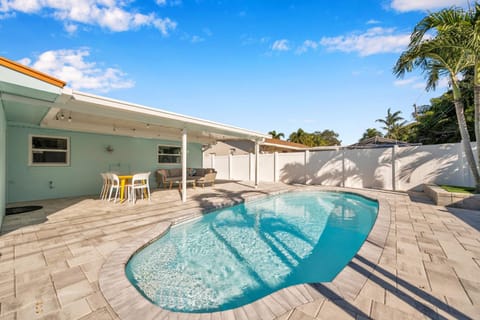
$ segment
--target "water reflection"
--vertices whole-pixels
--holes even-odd
[[[234,308],[253,301],[280,289],[293,284],[331,281],[359,249],[374,222],[378,206],[375,202],[353,194],[343,193],[310,192],[285,194],[229,208],[207,215],[203,219],[173,228],[168,234],[144,249],[132,258],[127,267],[127,274],[136,287],[148,298],[165,309],[187,312],[209,312]]]

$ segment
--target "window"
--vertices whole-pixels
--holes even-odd
[[[158,163],[162,163],[177,164],[181,163],[181,147],[173,146],[158,145]]]
[[[43,136],[38,136],[30,135],[29,140],[30,150],[29,157],[30,155],[29,165],[38,166],[64,166],[69,165],[69,138],[65,137]]]

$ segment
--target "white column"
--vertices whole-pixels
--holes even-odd
[[[305,150],[304,155],[304,171],[305,169],[304,176],[305,184],[309,184],[310,182],[308,178],[308,164],[310,155],[309,150]]]
[[[340,186],[345,187],[345,148],[340,149],[342,150],[342,185]]]
[[[274,152],[274,166],[273,164],[274,170],[274,181],[275,183],[278,182],[279,178],[278,161],[278,152]]]
[[[187,133],[186,129],[183,129],[182,132],[182,202],[186,203],[187,197],[187,181],[186,183],[187,175]]]
[[[259,172],[259,143],[256,139],[255,144],[255,188],[259,187],[258,186]]]
[[[254,166],[253,164],[254,158],[252,153],[249,153],[248,171],[249,177],[249,181],[253,181],[254,179]]]
[[[392,147],[392,185],[392,190],[395,191],[396,191],[396,154],[398,147],[396,145]]]
[[[233,173],[233,164],[232,166],[233,160],[233,156],[234,155],[230,154],[228,156],[228,179],[231,180],[232,180],[232,175],[233,177],[232,171]]]

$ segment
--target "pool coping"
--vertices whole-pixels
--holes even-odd
[[[133,254],[165,234],[172,227],[173,222],[161,222],[146,232],[138,234],[136,238],[114,251],[106,260],[99,273],[99,287],[105,298],[120,319],[124,320],[131,319],[198,319],[200,315],[208,315],[212,319],[234,319],[238,318],[259,319],[274,319],[288,312],[294,308],[318,299],[327,298],[344,299],[352,302],[360,292],[368,278],[355,270],[355,265],[361,264],[360,257],[371,262],[371,266],[363,267],[371,272],[379,260],[383,251],[390,227],[390,207],[387,201],[376,193],[370,191],[335,187],[303,186],[250,197],[244,200],[247,202],[268,196],[287,192],[312,190],[355,193],[379,202],[379,209],[376,221],[367,238],[355,256],[339,273],[333,281],[316,284],[301,284],[284,288],[249,304],[233,309],[211,313],[184,313],[168,311],[152,303],[141,295],[128,279],[125,273],[125,267]],[[199,209],[198,212],[188,217],[193,218],[206,214],[205,210]],[[225,200],[221,207],[234,205],[239,202]],[[218,209],[212,207],[208,212]]]

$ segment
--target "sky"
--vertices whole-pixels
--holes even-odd
[[[387,110],[400,111],[407,122],[412,120],[413,105],[428,104],[430,98],[441,95],[449,86],[444,78],[435,92],[426,92],[424,77],[418,72],[409,73],[401,80],[392,75],[392,69],[400,54],[406,48],[412,28],[428,13],[452,6],[468,7],[468,0],[346,0],[342,1],[244,0],[75,0],[0,0],[0,55],[19,62],[64,80],[73,89],[266,133],[273,130],[288,135],[299,128],[308,132],[334,130],[344,146],[357,142],[368,127],[380,129],[381,124],[374,120],[386,117]]]

